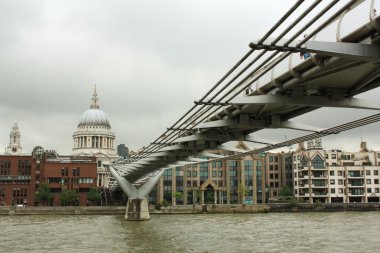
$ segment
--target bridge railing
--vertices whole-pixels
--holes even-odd
[[[353,9],[349,9],[341,15],[333,22],[320,32],[315,35],[311,40],[319,41],[334,42],[341,41],[341,39],[352,33],[364,25],[371,23],[371,18],[376,18],[378,9],[380,13],[380,0],[372,0],[370,1],[364,1],[354,8]],[[271,71],[266,73],[251,85],[244,93],[238,96],[246,96],[254,92],[260,95],[260,88],[271,83],[276,87],[276,78],[289,72],[296,77],[297,73],[296,69],[298,68],[307,61],[312,61],[311,57],[306,59],[299,53],[291,53],[291,54],[274,67],[273,67]],[[310,26],[305,32],[306,35],[314,29],[314,26]],[[303,36],[300,36],[299,40],[303,40]],[[260,70],[256,73],[259,74]],[[311,54],[312,57],[315,54]],[[276,59],[280,57],[279,55]]]

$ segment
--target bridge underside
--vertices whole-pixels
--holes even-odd
[[[260,40],[250,44],[250,50],[202,99],[195,101],[195,105],[168,130],[148,146],[127,160],[112,165],[117,173],[127,181],[136,184],[144,183],[158,171],[169,166],[182,166],[187,164],[203,162],[198,156],[206,156],[215,159],[225,159],[226,157],[214,154],[212,150],[227,150],[232,156],[244,151],[229,147],[226,143],[232,141],[246,141],[260,143],[266,147],[256,150],[256,152],[278,148],[283,145],[259,138],[258,131],[265,129],[292,129],[309,132],[308,138],[315,138],[332,134],[362,125],[379,121],[379,114],[367,121],[325,130],[291,121],[291,119],[323,107],[380,110],[380,105],[353,97],[380,86],[380,69],[377,61],[380,57],[379,34],[380,18],[371,14],[371,20],[345,36],[341,37],[337,43],[330,42],[310,43],[318,32],[356,6],[363,1],[350,1],[330,18],[313,31],[302,41],[295,40],[296,35],[284,42],[284,32],[276,38],[269,38],[273,29]],[[294,66],[295,57],[309,51],[312,56]],[[286,62],[287,70],[281,74],[276,74],[276,65]],[[285,19],[304,1],[299,1],[284,15]],[[258,53],[244,68],[243,64],[254,52]],[[258,82],[265,75],[270,77],[259,87]],[[295,34],[304,34],[307,25]],[[309,14],[305,10],[298,21]],[[315,1],[309,8],[313,8],[321,1]],[[227,83],[221,88],[222,82]],[[274,26],[275,30],[280,23]],[[333,8],[331,3],[328,7]],[[264,58],[271,51],[270,55]]]

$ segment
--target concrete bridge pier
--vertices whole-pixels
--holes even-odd
[[[159,179],[162,175],[164,171],[164,169],[154,174],[149,180],[144,183],[141,187],[137,188],[129,182],[114,169],[111,165],[106,165],[112,175],[118,183],[118,184],[126,195],[128,196],[128,200],[126,212],[125,216],[125,220],[136,221],[149,220],[150,218],[147,198],[146,198],[156,184]]]
[[[138,198],[128,198],[127,209],[126,208],[125,220],[135,221],[148,220],[150,219],[150,217],[147,199],[145,198],[140,199]]]

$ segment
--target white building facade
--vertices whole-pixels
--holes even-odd
[[[301,202],[314,203],[316,202],[329,203],[339,202],[344,203],[357,203],[380,202],[380,152],[370,151],[366,148],[366,144],[362,142],[360,152],[345,152],[338,150],[324,151],[320,145],[308,145],[306,150],[301,143],[293,158],[294,180],[294,195]],[[315,141],[314,143],[320,143],[320,141]]]
[[[118,158],[115,147],[115,135],[111,130],[111,125],[105,113],[100,108],[97,94],[95,86],[92,98],[90,109],[86,110],[82,115],[76,131],[73,135],[74,146],[72,150],[74,155],[83,156],[95,156],[97,159],[97,168],[98,172],[97,179],[97,186],[109,188],[110,178],[110,173],[103,167],[103,163],[108,162],[112,162]]]

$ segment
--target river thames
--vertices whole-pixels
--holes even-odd
[[[151,215],[151,220],[140,222],[126,222],[121,215],[66,215],[58,216],[50,215],[0,216],[0,252],[139,252],[308,252],[378,252],[380,245],[380,212],[338,212],[330,213],[316,212],[314,213],[271,213],[249,214],[207,214]]]

